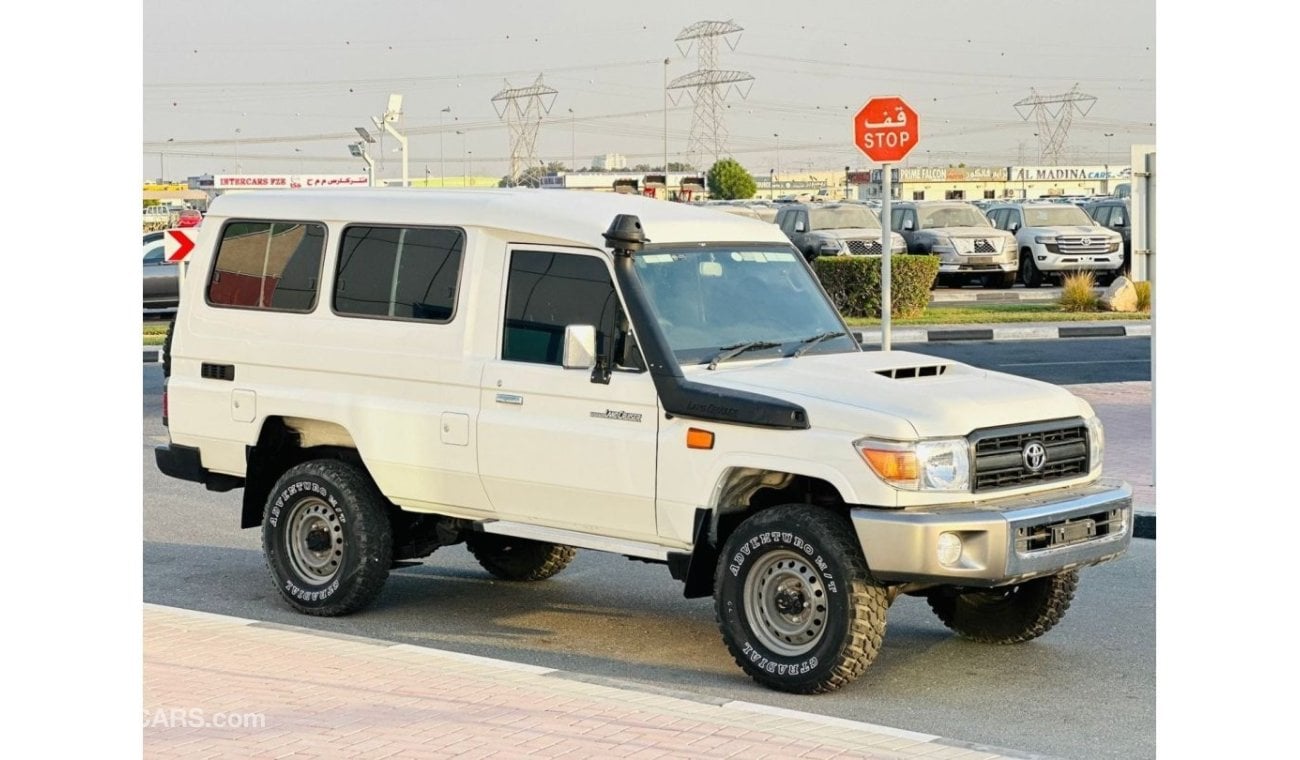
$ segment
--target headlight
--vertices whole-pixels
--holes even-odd
[[[1034,236],[1035,243],[1044,245],[1053,244],[1057,243],[1057,236]]]
[[[866,462],[881,479],[898,488],[909,490],[932,491],[968,491],[970,487],[970,446],[965,438],[924,440],[916,442],[901,442],[866,439],[855,441],[854,446]]]
[[[1094,416],[1086,419],[1086,426],[1088,430],[1089,442],[1089,456],[1090,472],[1098,472],[1102,469],[1104,446],[1104,435],[1102,423],[1098,417]]]
[[[938,252],[955,252],[955,247],[953,241],[950,237],[940,236],[935,236],[931,242],[931,250]]]

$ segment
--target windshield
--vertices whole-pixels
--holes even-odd
[[[989,220],[977,208],[969,206],[944,206],[946,207],[923,208],[919,209],[920,229],[956,227],[991,227]]]
[[[1096,226],[1094,221],[1078,206],[1062,204],[1058,207],[1042,208],[1024,208],[1025,226],[1030,227],[1075,226]]]
[[[880,229],[879,219],[870,209],[864,206],[830,206],[819,208],[813,208],[809,210],[810,230],[819,230],[849,228],[861,228]]]
[[[846,328],[800,255],[787,246],[751,245],[699,248],[649,248],[635,256],[635,271],[676,358],[682,365],[707,363],[723,349],[756,341],[776,343],[767,347],[754,347],[736,360],[790,355],[808,342],[813,343],[806,353],[837,353],[857,350],[849,335],[812,340],[825,333],[842,333]]]

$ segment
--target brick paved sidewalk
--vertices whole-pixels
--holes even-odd
[[[588,682],[553,670],[401,644],[329,634],[148,604],[144,606],[144,755],[149,758],[255,757],[260,758],[591,758],[840,758],[978,760],[1014,757],[928,735],[746,703],[686,695],[674,696]]]
[[[1103,472],[1105,477],[1127,480],[1132,487],[1134,511],[1140,513],[1156,515],[1156,497],[1152,416],[1152,383],[1148,381],[1070,385],[1064,387],[1088,401],[1102,421],[1105,437]]]

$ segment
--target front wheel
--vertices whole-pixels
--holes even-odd
[[[1070,571],[1001,588],[956,592],[950,589],[935,592],[928,596],[929,606],[943,624],[965,638],[978,642],[996,644],[1016,644],[1039,637],[1056,625],[1069,607],[1078,583],[1078,571]]]
[[[392,564],[393,545],[386,501],[365,473],[355,466],[336,460],[313,460],[291,467],[277,482],[270,493],[265,510],[262,535],[265,560],[282,597],[297,610],[310,615],[329,616],[345,615],[369,604],[380,594]]]
[[[1041,286],[1043,281],[1043,275],[1034,262],[1032,254],[1028,252],[1022,253],[1019,271],[1021,282],[1028,288],[1037,288]]]
[[[886,626],[886,615],[891,599],[886,589],[872,582],[858,542],[846,518],[827,509],[802,505],[770,507],[746,520],[729,536],[721,553],[715,579],[715,609],[722,637],[737,664],[758,683],[776,690],[804,694],[826,693],[849,683],[863,673],[879,654]]]

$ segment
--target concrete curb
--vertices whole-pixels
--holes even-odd
[[[937,342],[1012,340],[1036,340],[1073,338],[1151,336],[1151,324],[1110,323],[1091,323],[1087,324],[1061,325],[992,326],[980,325],[965,327],[905,328],[891,330],[892,343],[914,343]],[[862,344],[877,345],[881,343],[881,330],[877,328],[853,330],[854,334]]]

